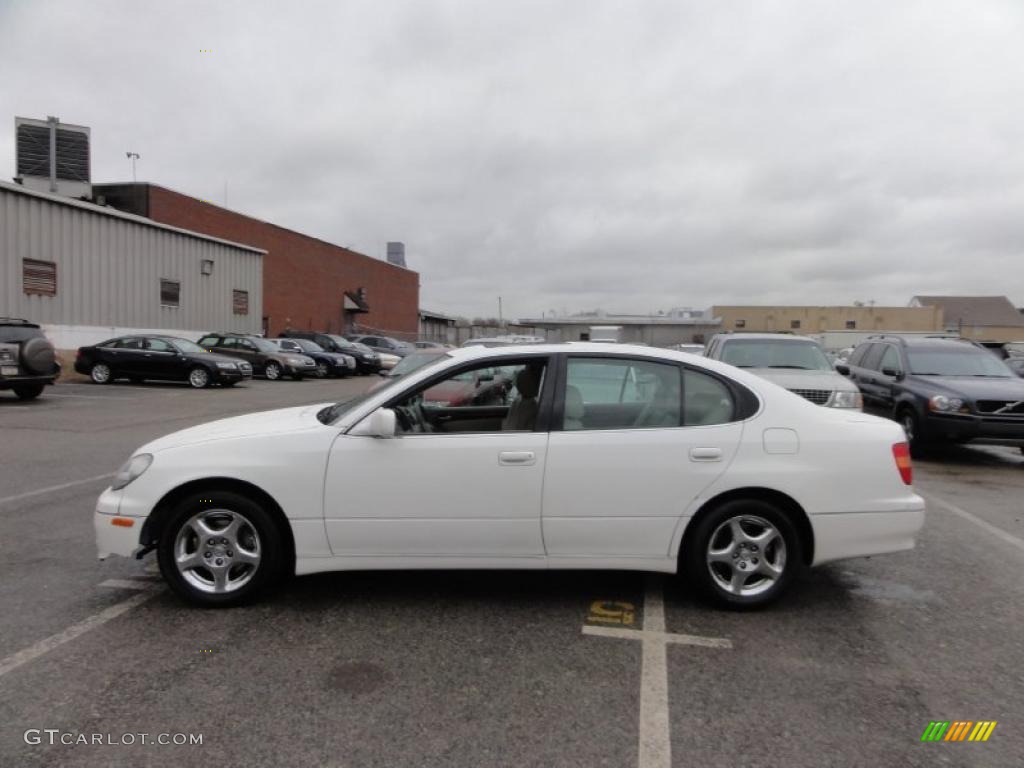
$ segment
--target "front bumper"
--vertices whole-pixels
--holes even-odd
[[[316,363],[311,361],[310,363],[293,365],[286,365],[284,369],[287,375],[294,376],[300,376],[315,375],[316,367]]]
[[[94,515],[94,525],[98,558],[102,560],[112,555],[119,555],[132,558],[140,549],[140,536],[145,517],[118,514],[120,510],[122,493],[108,488],[97,499]]]
[[[975,441],[1014,446],[1024,445],[1024,419],[1009,417],[941,414],[929,411],[924,418],[924,436],[931,440],[946,440],[962,442]]]
[[[232,381],[240,381],[247,380],[252,378],[252,372],[250,367],[248,370],[237,369],[225,369],[217,368],[213,376],[213,380],[217,382]]]

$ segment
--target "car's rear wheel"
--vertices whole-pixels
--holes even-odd
[[[688,536],[683,565],[688,578],[707,598],[724,607],[743,610],[766,605],[782,595],[802,565],[802,547],[798,532],[787,514],[770,503],[753,499],[739,499],[724,503],[699,519],[692,534]]]
[[[176,507],[163,530],[158,546],[158,560],[162,575],[174,592],[188,601],[207,607],[236,605],[249,599],[279,574],[282,554],[281,540],[276,525],[268,512],[249,498],[236,493],[207,491],[190,496]]]
[[[189,371],[188,377],[188,381],[191,387],[196,388],[206,388],[210,383],[210,376],[209,371],[202,367],[198,366]]]
[[[275,381],[281,379],[282,370],[280,365],[274,362],[268,362],[265,368],[265,375],[268,380]]]
[[[90,370],[90,377],[93,382],[97,384],[109,384],[113,379],[113,373],[110,367],[104,363],[98,362],[93,365]]]
[[[18,398],[24,400],[30,400],[39,396],[44,391],[44,384],[40,383],[32,383],[14,386],[13,391]]]

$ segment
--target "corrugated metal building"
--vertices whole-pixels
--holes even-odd
[[[126,333],[155,331],[194,339],[209,329],[259,333],[263,311],[263,250],[163,224],[108,208],[0,181],[0,316],[22,317],[41,324],[58,349],[71,349]]]

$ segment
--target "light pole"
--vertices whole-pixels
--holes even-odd
[[[131,164],[132,173],[133,177],[133,182],[137,181],[136,180],[136,160],[140,159],[140,155],[135,152],[129,151],[125,153]]]

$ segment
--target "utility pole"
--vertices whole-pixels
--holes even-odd
[[[498,299],[498,311],[499,327],[504,327],[502,308],[502,298],[499,294]]]

